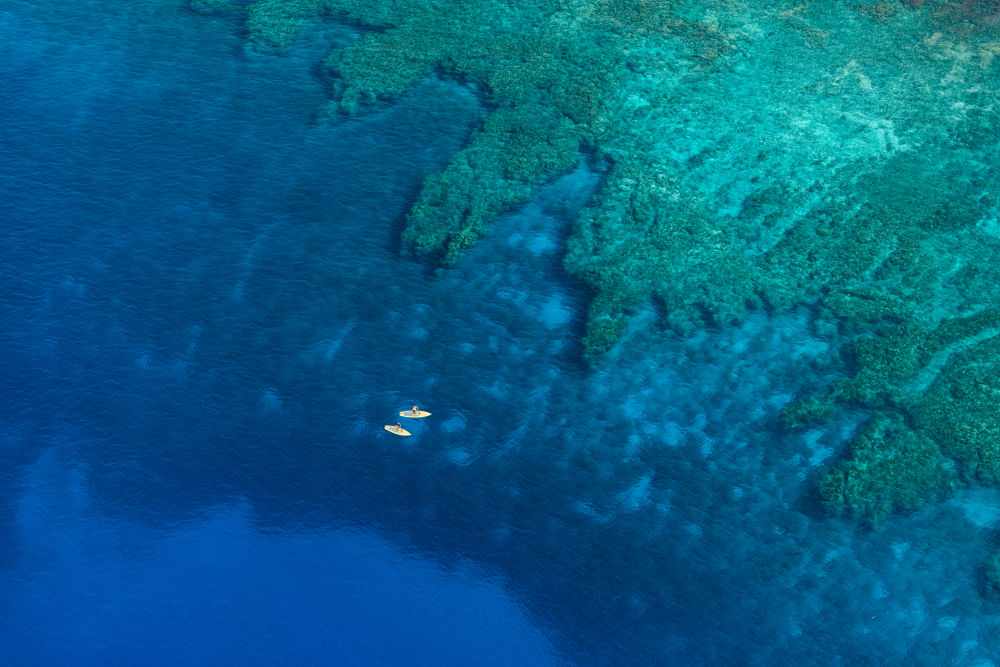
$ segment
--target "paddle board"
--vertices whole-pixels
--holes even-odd
[[[394,425],[385,425],[384,428],[387,431],[394,434],[402,436],[408,436],[412,434],[408,431],[401,428],[397,429]]]
[[[410,410],[398,412],[401,417],[416,418],[422,418],[430,416],[431,414],[430,412],[419,410],[415,413]]]

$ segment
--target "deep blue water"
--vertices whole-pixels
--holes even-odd
[[[431,401],[424,378],[412,378],[401,352],[420,342],[390,333],[401,314],[387,310],[428,286],[422,267],[397,260],[392,247],[404,206],[423,176],[460,146],[479,110],[468,92],[431,83],[395,108],[363,121],[330,128],[312,122],[323,95],[306,62],[237,56],[239,37],[168,2],[157,8],[115,3],[77,7],[18,2],[0,15],[2,67],[2,330],[3,460],[3,608],[0,643],[4,664],[164,664],[197,663],[494,664],[556,662],[546,637],[489,572],[461,559],[446,569],[407,547],[348,525],[370,523],[338,496],[344,477],[314,469],[381,441],[373,425],[410,400]],[[314,38],[348,39],[346,30]]]
[[[505,216],[456,268],[438,271],[398,255],[402,219],[422,180],[462,146],[483,111],[474,92],[453,83],[430,80],[393,105],[342,123],[317,118],[327,96],[315,66],[329,47],[354,38],[348,28],[317,24],[286,54],[245,51],[235,19],[194,15],[178,2],[57,3],[38,0],[0,6],[0,501],[0,651],[4,664],[533,664],[960,662],[994,659],[995,610],[981,602],[979,565],[988,549],[994,497],[977,492],[871,532],[825,516],[812,495],[816,477],[858,423],[853,414],[803,436],[775,429],[776,413],[798,390],[830,382],[840,372],[832,340],[814,331],[808,311],[754,315],[740,327],[678,340],[639,318],[626,347],[593,371],[579,363],[579,341],[587,296],[560,268],[569,220],[601,178],[583,163],[524,209]],[[381,430],[414,402],[435,413],[404,440]]]

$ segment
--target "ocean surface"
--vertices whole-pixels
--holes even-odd
[[[827,515],[815,496],[816,479],[857,428],[860,416],[845,414],[813,431],[789,433],[778,426],[780,408],[805,389],[828,386],[845,372],[830,333],[816,330],[809,310],[753,314],[740,326],[681,337],[661,331],[652,312],[637,317],[623,345],[596,369],[582,363],[580,343],[589,294],[561,268],[568,224],[601,182],[600,169],[585,161],[522,209],[505,214],[455,267],[440,270],[400,254],[399,237],[406,212],[424,179],[463,146],[484,111],[475,89],[432,78],[396,101],[348,121],[320,117],[328,92],[316,66],[330,47],[357,37],[349,27],[317,22],[283,53],[245,49],[236,17],[197,15],[181,2],[7,0],[0,8],[0,663],[5,665],[148,664],[528,665],[653,664],[990,664],[1000,661],[999,610],[983,594],[982,565],[994,542],[1000,494],[979,489],[873,529]],[[413,403],[434,413],[401,439],[382,429]]]

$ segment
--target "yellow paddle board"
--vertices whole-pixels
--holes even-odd
[[[422,418],[430,416],[431,414],[430,412],[419,410],[415,412],[410,410],[398,412],[401,417],[416,418]]]
[[[408,436],[412,434],[405,429],[399,428],[393,425],[385,425],[384,428],[387,431],[394,434],[402,436]]]

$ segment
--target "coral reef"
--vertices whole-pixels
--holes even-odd
[[[275,47],[287,46],[296,38],[303,23],[326,9],[324,0],[258,0],[248,5],[246,23],[248,38],[252,43]]]
[[[997,161],[996,57],[1000,38],[990,3],[907,2],[751,5],[723,0],[697,5],[651,0],[567,0],[511,3],[498,0],[256,0],[246,10],[249,41],[277,48],[291,41],[304,20],[324,13],[364,28],[357,41],[330,54],[325,63],[335,94],[333,112],[349,115],[400,93],[435,72],[473,83],[482,91],[488,112],[466,148],[425,182],[408,216],[402,246],[415,254],[451,263],[481,236],[495,215],[529,200],[541,185],[573,167],[582,149],[608,168],[601,190],[574,223],[564,265],[594,290],[584,341],[585,355],[595,363],[623,336],[631,316],[644,304],[655,303],[666,325],[679,332],[741,321],[750,308],[812,305],[851,338],[852,373],[825,395],[802,397],[784,410],[786,425],[800,426],[829,417],[840,406],[865,409],[873,420],[821,483],[823,495],[835,509],[882,521],[888,513],[940,498],[960,481],[1000,479],[1000,420],[996,416],[1000,284]]]
[[[851,459],[840,462],[825,476],[820,485],[821,496],[836,507],[868,519],[876,524],[885,520],[894,510],[911,509],[945,497],[957,484],[954,462],[945,458],[933,440],[927,436],[905,427],[901,417],[894,413],[877,413],[863,434],[853,440]]]

